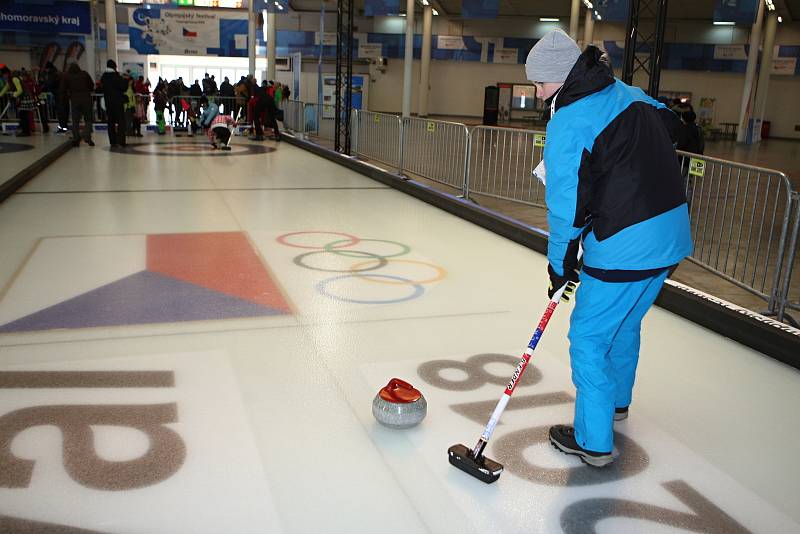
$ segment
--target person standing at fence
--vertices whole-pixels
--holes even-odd
[[[238,118],[241,113],[243,108],[246,106],[249,99],[249,84],[247,79],[243,76],[234,88],[235,100],[234,117]]]
[[[42,118],[43,126],[49,119],[51,115],[55,113],[58,124],[58,131],[63,131],[62,128],[61,116],[58,112],[60,107],[58,104],[58,98],[61,75],[52,63],[48,61],[45,66],[40,72],[40,86],[42,97],[40,108],[40,114]],[[66,121],[63,122],[65,127]],[[43,131],[48,131],[43,128]]]
[[[33,116],[34,112],[37,108],[36,97],[36,90],[35,85],[28,71],[22,69],[13,79],[16,88],[14,95],[17,99],[17,107],[19,114],[19,130],[17,135],[23,137],[30,136],[33,130],[34,120]]]
[[[548,253],[549,297],[566,284],[567,300],[580,280],[569,329],[571,374],[577,391],[573,426],[559,425],[549,428],[550,441],[564,453],[576,455],[589,465],[600,467],[613,462],[613,422],[628,417],[639,351],[641,321],[658,294],[670,268],[691,253],[692,247],[687,206],[678,161],[665,121],[674,121],[674,114],[642,91],[615,79],[609,63],[598,48],[590,45],[582,54],[575,41],[559,29],[548,33],[529,51],[525,72],[551,109],[544,152],[544,163],[549,230]],[[579,249],[583,246],[582,271]]]
[[[142,137],[141,130],[141,123],[140,108],[142,107],[136,104],[139,98],[134,89],[135,85],[135,81],[131,78],[127,78],[128,87],[125,92],[126,100],[124,105],[126,122],[128,134],[134,137]]]
[[[62,76],[59,93],[64,101],[69,101],[72,111],[72,145],[78,147],[82,138],[79,131],[81,118],[84,122],[83,139],[89,146],[94,146],[92,135],[93,122],[92,115],[92,91],[94,87],[94,82],[89,74],[81,69],[76,62],[72,62],[69,66],[66,73]]]
[[[251,88],[251,101],[249,102],[248,115],[252,117],[252,124],[255,130],[255,136],[252,140],[260,141],[264,140],[263,132],[262,117],[265,111],[269,97],[264,87],[253,81]]]
[[[19,116],[18,130],[15,136],[24,137],[31,135],[31,127],[30,106],[26,107],[24,103],[26,100],[21,75],[18,71],[11,72],[7,66],[3,66],[0,72],[6,81],[5,85],[0,93],[0,97],[10,94],[15,103]]]
[[[67,127],[68,123],[69,108],[69,103],[68,96],[64,95],[61,89],[61,84],[64,75],[50,62],[46,64],[46,84],[44,90],[52,94],[52,101],[54,106],[58,125],[57,130],[60,134],[69,131]]]
[[[276,105],[277,99],[277,92],[273,98],[267,98],[265,102],[265,126],[273,129],[275,138],[275,140],[280,142],[282,138],[277,120],[282,112]]]
[[[127,98],[125,94],[127,90],[127,82],[117,71],[117,64],[112,60],[108,60],[106,72],[101,76],[101,82],[106,108],[107,122],[109,142],[111,147],[126,146],[124,105]]]
[[[165,83],[161,80],[153,92],[154,107],[156,115],[156,123],[158,135],[164,135],[166,131],[165,128],[166,124],[164,114],[165,109],[167,108],[168,102]]]
[[[228,77],[226,76],[220,86],[220,95],[221,99],[220,106],[223,110],[224,114],[231,115],[233,111],[233,105],[235,96],[234,87],[230,82]]]

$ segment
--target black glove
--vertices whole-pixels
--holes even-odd
[[[578,282],[579,282],[579,272],[577,269],[565,268],[563,276],[559,276],[555,271],[552,266],[548,264],[548,272],[550,280],[550,284],[548,290],[548,297],[552,299],[552,298],[558,290],[566,284],[568,284],[561,298],[561,302],[567,302],[574,292]]]

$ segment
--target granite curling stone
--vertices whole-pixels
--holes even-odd
[[[381,389],[375,397],[372,404],[372,412],[377,421],[383,425],[391,428],[400,429],[410,428],[417,425],[425,418],[427,411],[427,402],[421,392],[408,383],[398,378],[392,378],[385,387]]]

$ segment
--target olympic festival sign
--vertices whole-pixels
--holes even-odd
[[[129,35],[131,47],[141,54],[155,54],[241,56],[247,56],[247,47],[238,48],[236,44],[238,35],[240,44],[243,36],[246,45],[247,32],[247,14],[238,12],[217,12],[212,10],[192,9],[150,8],[129,8]]]

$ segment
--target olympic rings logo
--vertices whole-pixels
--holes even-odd
[[[336,275],[316,283],[316,288],[319,293],[331,299],[343,302],[358,304],[388,304],[404,302],[418,298],[425,293],[425,286],[439,282],[447,276],[447,271],[442,267],[428,262],[400,257],[408,255],[411,251],[411,247],[403,243],[389,240],[361,238],[347,233],[330,231],[300,231],[283,234],[277,237],[276,241],[284,246],[305,250],[293,258],[294,264],[305,269]],[[347,280],[353,280],[387,286],[407,286],[411,291],[395,298],[378,299],[362,298],[351,295],[338,294],[333,288]],[[375,272],[391,265],[396,265],[417,269],[421,267],[431,271],[430,275],[415,279],[407,278],[402,276]],[[350,260],[349,266],[319,265],[320,260],[331,256]],[[312,241],[320,236],[335,237],[322,245]],[[388,249],[382,253],[364,249]]]

